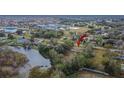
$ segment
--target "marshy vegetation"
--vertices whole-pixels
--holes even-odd
[[[13,77],[17,75],[18,75],[18,71],[19,67],[23,66],[28,60],[25,56],[25,55],[15,52],[13,52],[13,51],[6,48],[5,49],[1,49],[0,52],[0,77],[6,78],[9,77]]]

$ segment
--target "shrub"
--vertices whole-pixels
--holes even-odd
[[[70,50],[70,46],[69,48],[66,44],[60,44],[56,46],[55,49],[57,52],[57,53],[61,54],[60,53],[64,54],[68,51]]]
[[[48,69],[43,69],[39,67],[35,67],[33,68],[32,68],[29,74],[29,77],[32,78],[49,78],[51,73],[52,72]]]
[[[12,34],[8,34],[8,39],[15,39],[15,38]]]
[[[102,64],[104,65],[104,71],[110,74],[111,75],[115,76],[119,76],[121,72],[121,65],[118,61],[113,59],[112,56],[113,58],[113,53],[112,53],[108,51],[107,51],[104,56],[104,59]]]
[[[40,53],[41,54],[45,57],[48,57],[49,56],[49,52],[50,48],[49,46],[40,44],[38,48],[38,49]]]
[[[119,76],[121,72],[121,65],[116,62],[110,60],[110,61],[105,64],[105,69],[104,67],[105,72],[109,73],[111,75],[115,76]]]
[[[74,42],[71,40],[66,40],[64,41],[65,45],[67,45],[69,47],[73,47],[74,46]]]
[[[64,33],[63,31],[55,31],[49,30],[51,31],[40,31],[34,34],[34,37],[43,38],[57,38],[61,37]]]
[[[5,34],[4,33],[0,33],[0,37],[5,37]]]
[[[53,70],[53,72],[51,74],[51,78],[64,78],[65,76],[65,74],[60,70]]]

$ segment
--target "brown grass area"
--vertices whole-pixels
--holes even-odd
[[[77,27],[80,29],[71,29],[72,32],[83,33],[88,31],[89,29],[86,27]]]
[[[66,36],[70,36],[70,33],[68,32],[72,32],[83,33],[87,32],[89,29],[90,28],[84,27],[78,27],[78,29],[72,29],[69,31],[64,31],[64,33]]]
[[[68,51],[64,57],[64,60],[67,62],[73,62],[71,60],[75,57],[76,53],[74,52],[69,51],[69,53]]]
[[[84,77],[82,78],[107,78],[111,76],[106,76],[99,74],[98,74],[91,72],[86,71],[82,71],[78,73],[78,77],[80,78]]]
[[[105,50],[101,50],[97,49],[98,50],[94,50],[95,54],[95,58],[94,56],[91,60],[93,63],[93,64],[97,69],[102,70],[103,68],[103,67],[102,63],[104,59],[103,55],[107,52]]]

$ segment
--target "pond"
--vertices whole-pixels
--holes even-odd
[[[29,60],[28,63],[27,63],[22,67],[19,68],[19,75],[17,77],[23,78],[27,78],[29,75],[30,69],[31,69],[36,66],[40,66],[44,68],[45,69],[50,68],[51,67],[51,63],[49,59],[44,58],[39,52],[39,51],[34,49],[28,50],[23,49],[25,48],[19,47],[21,48],[11,47],[10,46],[8,47],[14,51],[24,54],[28,59]]]

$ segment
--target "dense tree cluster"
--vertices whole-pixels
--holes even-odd
[[[51,31],[41,31],[34,33],[34,37],[39,38],[58,38],[62,36],[63,36],[64,32],[63,34],[63,31],[53,31],[49,30]]]
[[[49,70],[46,71],[45,69],[45,74],[43,69],[38,70],[40,69],[39,68],[35,68],[31,70],[30,75],[30,77],[46,77],[44,76],[49,77],[69,77],[78,71],[82,68],[84,67],[88,67],[92,68],[92,64],[90,60],[91,57],[92,59],[93,55],[93,51],[91,47],[89,46],[80,53],[76,54],[74,58],[72,60],[68,61],[64,59],[64,55],[62,53],[58,53],[54,48],[50,49],[50,48],[43,46],[45,47],[44,49],[42,45],[42,49],[41,47],[39,48],[43,50],[39,50],[41,54],[46,53],[46,55],[51,59],[52,65],[52,67],[49,72]],[[50,76],[47,76],[48,75]]]

